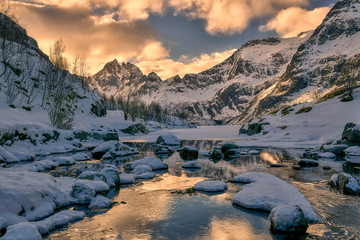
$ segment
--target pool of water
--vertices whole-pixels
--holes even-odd
[[[303,149],[264,149],[258,148],[262,153],[257,156],[241,156],[237,158],[214,161],[202,156],[197,160],[202,166],[200,170],[187,171],[181,167],[184,162],[176,152],[170,156],[160,156],[169,166],[168,171],[159,171],[154,179],[123,187],[118,191],[113,191],[108,195],[113,197],[115,204],[110,210],[90,211],[85,211],[87,216],[84,220],[74,223],[67,227],[51,233],[46,239],[166,239],[294,239],[294,236],[274,235],[270,232],[270,223],[268,219],[268,213],[242,208],[232,204],[231,199],[241,189],[242,185],[228,182],[228,191],[218,194],[205,194],[187,190],[201,180],[210,179],[228,181],[238,174],[252,171],[269,173],[279,177],[298,188],[306,197],[323,220],[323,224],[310,225],[307,236],[297,237],[299,239],[356,239],[360,234],[360,206],[359,197],[347,196],[330,190],[327,181],[335,172],[346,170],[358,174],[356,167],[350,166],[344,167],[344,159],[330,160],[319,160],[320,167],[300,170],[291,169],[303,153]],[[132,142],[128,144],[139,149],[140,153],[136,156],[103,162],[97,160],[85,162],[80,162],[73,166],[59,168],[51,173],[55,176],[76,176],[85,170],[99,170],[104,163],[116,164],[120,169],[127,162],[149,156],[154,156],[151,143],[137,142]],[[206,141],[183,141],[182,145],[189,145],[207,151],[221,141]],[[286,166],[282,168],[270,168],[272,163],[281,163]],[[322,165],[332,166],[332,170],[324,171]],[[74,208],[84,210],[80,205]]]

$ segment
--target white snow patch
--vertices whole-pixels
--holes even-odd
[[[206,181],[202,181],[195,184],[194,189],[195,190],[199,191],[212,192],[217,192],[224,191],[227,189],[227,185],[226,183],[221,181],[205,180]]]
[[[268,211],[270,211],[274,208],[281,205],[298,205],[303,211],[306,219],[310,222],[319,222],[320,220],[310,204],[302,194],[293,186],[272,175],[265,173],[248,172],[237,176],[233,178],[233,182],[249,183],[244,185],[242,190],[235,195],[232,201],[234,203],[250,209],[258,209]]]
[[[130,163],[128,163],[123,167],[127,170],[133,170],[136,166],[141,165],[147,165],[151,166],[152,170],[156,170],[167,169],[168,167],[169,166],[158,158],[152,157],[145,157],[147,158],[140,159]]]
[[[92,199],[88,208],[91,209],[98,209],[109,208],[112,203],[112,200],[100,195],[97,195],[96,197]]]

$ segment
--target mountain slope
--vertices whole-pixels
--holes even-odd
[[[285,72],[271,92],[265,93],[258,99],[259,101],[252,104],[254,114],[258,116],[285,103],[294,104],[313,100],[342,85],[340,75],[342,70],[351,59],[360,53],[360,2],[353,0],[341,0],[330,11],[322,23],[305,43],[301,45],[293,57]]]
[[[286,66],[297,49],[308,37],[311,33],[304,33],[295,38],[283,39],[275,37],[261,40],[252,40],[248,42],[223,62],[203,72],[196,74],[187,74],[182,79],[178,76],[162,81],[156,74],[152,73],[146,76],[135,66],[129,63],[120,64],[115,60],[109,63],[99,72],[88,79],[91,88],[97,89],[103,95],[118,97],[130,94],[136,95],[149,104],[156,101],[166,108],[172,110],[174,114],[186,116],[188,119],[200,121],[213,120],[224,120],[240,113],[258,92],[267,87],[285,71]]]
[[[74,124],[81,124],[83,116],[91,116],[91,110],[95,113],[101,109],[101,99],[97,93],[84,86],[82,82],[75,76],[55,66],[50,62],[48,57],[40,50],[36,41],[27,35],[25,30],[10,19],[6,15],[0,14],[0,108],[2,115],[1,128],[5,129],[12,126],[16,125],[15,118],[19,117],[18,121],[25,121],[31,122],[30,118],[40,122],[45,123],[49,126],[54,122],[54,116],[64,116],[64,120],[69,116],[75,118]],[[10,121],[5,121],[7,116]]]

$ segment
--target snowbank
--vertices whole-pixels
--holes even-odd
[[[195,184],[194,189],[194,190],[198,191],[213,192],[218,192],[225,191],[227,188],[227,184],[224,182],[220,181],[204,180],[206,181],[202,181]]]
[[[127,170],[132,170],[137,166],[142,165],[146,165],[151,166],[152,170],[155,170],[168,169],[168,165],[162,161],[158,158],[152,157],[145,157],[147,158],[140,159],[130,163],[128,163],[123,167]]]
[[[233,178],[233,182],[245,183],[249,184],[244,185],[242,190],[235,195],[232,201],[234,203],[247,208],[264,210],[266,211],[270,211],[276,207],[282,205],[288,205],[293,206],[298,205],[303,210],[306,220],[311,223],[320,221],[312,207],[303,195],[293,186],[272,175],[265,173],[248,172],[237,176]]]

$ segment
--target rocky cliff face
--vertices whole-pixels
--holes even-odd
[[[342,0],[337,3],[328,14],[322,23],[314,32],[310,38],[300,46],[298,50],[294,55],[284,74],[281,77],[272,91],[267,94],[254,106],[255,110],[254,114],[259,115],[263,114],[280,105],[288,102],[293,103],[300,103],[306,101],[313,100],[318,96],[342,84],[339,77],[343,68],[356,54],[360,54],[360,2],[353,0]]]

